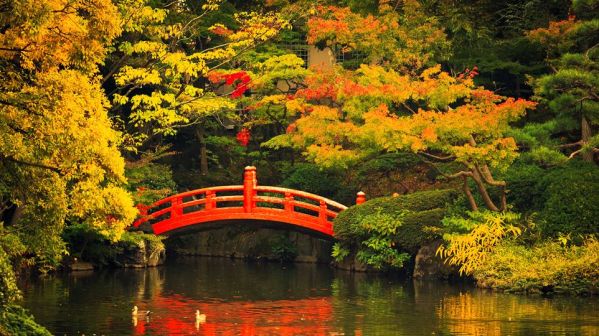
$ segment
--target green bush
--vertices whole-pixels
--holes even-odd
[[[416,249],[425,241],[429,240],[434,234],[424,228],[439,227],[444,214],[446,205],[454,201],[459,194],[456,190],[441,190],[424,191],[396,197],[383,197],[370,200],[361,205],[353,206],[347,210],[340,213],[334,221],[334,229],[336,238],[345,241],[360,241],[368,238],[369,232],[363,225],[363,221],[366,216],[379,212],[397,219],[401,218],[401,225],[395,238],[400,246],[412,251]]]
[[[513,292],[546,293],[599,294],[599,241],[594,238],[589,238],[580,246],[566,246],[562,243],[556,242],[546,242],[532,247],[528,247],[511,242],[500,245],[490,254],[473,274],[479,286],[483,287],[500,289]]]
[[[545,198],[542,191],[538,185],[542,177],[545,173],[545,169],[533,164],[527,164],[521,163],[512,165],[507,171],[505,177],[508,187],[507,199],[509,204],[513,206],[515,211],[523,213],[540,210],[543,204]]]
[[[599,233],[599,174],[599,170],[596,165],[587,163],[580,160],[573,160],[564,165],[545,169],[535,165],[522,163],[514,165],[507,171],[505,178],[508,184],[508,201],[516,211],[524,213],[538,213],[537,220],[540,229],[544,237],[556,237],[561,233],[576,236]]]
[[[96,231],[84,225],[71,225],[64,230],[63,239],[68,243],[70,255],[74,256],[98,266],[120,266],[119,257],[123,255],[127,251],[133,250],[141,247],[145,247],[147,254],[152,254],[158,251],[164,250],[164,245],[161,237],[152,234],[148,234],[140,232],[124,232],[119,241],[113,242],[101,235]]]
[[[0,309],[0,335],[21,336],[51,336],[52,334],[45,328],[34,321],[33,316],[29,314],[26,310],[19,306],[15,305],[10,305]]]
[[[591,234],[599,234],[599,168],[592,164],[579,161],[551,171],[541,180],[538,189],[543,191],[545,201],[539,215],[539,225],[542,232],[545,236],[555,237],[560,233],[576,236]]]
[[[421,246],[439,237],[441,221],[445,214],[445,207],[457,198],[458,192],[454,190],[434,190],[415,193],[396,197],[386,197],[373,199],[342,212],[334,221],[335,236],[339,241],[334,250],[334,256],[338,261],[349,255],[348,251],[355,253],[359,260],[378,269],[391,268],[399,268],[416,253]]]

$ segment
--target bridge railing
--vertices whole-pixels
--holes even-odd
[[[188,219],[193,216],[216,216],[220,219],[238,219],[240,214],[254,214],[299,217],[310,220],[322,228],[323,232],[332,232],[332,221],[339,213],[347,208],[346,206],[321,196],[301,191],[285,188],[269,186],[257,186],[256,167],[246,167],[244,174],[244,184],[204,188],[173,195],[158,201],[147,207],[140,208],[140,217],[132,226],[137,227],[145,223],[154,224],[175,224],[179,221]],[[355,203],[360,204],[366,200],[364,193],[359,192]]]

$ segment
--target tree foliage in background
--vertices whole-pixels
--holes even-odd
[[[6,220],[6,230],[16,232],[25,244],[28,253],[38,256],[39,263],[53,265],[65,250],[59,237],[66,219],[85,222],[112,239],[117,239],[136,214],[130,195],[121,187],[124,182],[124,162],[118,150],[122,135],[113,129],[107,113],[108,103],[100,87],[97,65],[102,62],[111,42],[121,31],[121,22],[116,8],[109,0],[79,1],[54,0],[41,2],[23,2],[11,1],[1,8],[2,32],[0,36],[0,134],[0,160],[2,215]]]
[[[347,165],[382,152],[406,151],[418,154],[429,160],[443,162],[456,162],[451,171],[441,173],[450,178],[463,178],[465,191],[473,210],[479,208],[466,180],[473,181],[487,208],[494,211],[506,210],[506,182],[493,178],[493,170],[505,170],[518,154],[515,140],[507,134],[511,128],[510,124],[521,118],[526,110],[534,107],[534,103],[521,99],[506,98],[475,86],[472,78],[477,74],[474,70],[454,76],[441,70],[439,65],[423,68],[434,60],[435,55],[439,56],[439,45],[443,45],[445,37],[432,20],[423,20],[417,13],[416,3],[406,2],[403,15],[390,10],[388,14],[405,25],[385,25],[381,22],[373,25],[383,25],[385,29],[358,31],[351,30],[352,25],[368,27],[367,21],[378,20],[371,16],[365,18],[342,11],[330,18],[328,12],[308,22],[310,29],[309,41],[330,41],[337,44],[349,43],[350,36],[356,41],[370,41],[366,49],[371,50],[371,65],[363,65],[355,71],[338,68],[318,71],[306,79],[306,88],[297,91],[295,109],[299,118],[287,134],[272,139],[266,145],[273,148],[284,146],[304,149],[307,157],[324,166]],[[500,200],[493,200],[488,191],[489,187],[500,189]],[[415,43],[411,38],[421,40],[424,35],[424,40],[415,51],[403,46]],[[413,62],[419,54],[423,62]],[[360,48],[350,43],[348,48]],[[389,47],[393,54],[385,54]]]
[[[556,151],[564,151],[570,159],[580,154],[585,161],[594,162],[594,157],[599,151],[599,137],[596,133],[599,125],[599,1],[587,0],[576,0],[572,2],[573,15],[565,20],[551,22],[547,28],[539,28],[528,32],[528,38],[542,45],[546,51],[546,59],[552,72],[534,80],[535,94],[539,101],[548,107],[554,117],[545,123],[534,128],[539,133],[547,133],[560,140],[542,144]]]
[[[249,87],[249,82],[241,80],[245,73],[236,69],[233,61],[243,53],[272,38],[289,26],[288,21],[275,12],[261,13],[255,11],[241,12],[230,12],[231,8],[220,8],[221,0],[211,0],[199,5],[194,2],[157,2],[142,0],[124,0],[119,2],[119,10],[124,21],[123,32],[110,56],[103,82],[107,88],[114,87],[109,93],[114,106],[113,111],[122,122],[122,126],[127,132],[125,148],[133,151],[157,135],[172,135],[178,127],[200,125],[209,116],[220,114],[220,118],[236,118],[237,103],[232,98],[239,98]],[[229,12],[229,17],[223,17],[220,11]],[[216,22],[218,18],[228,19],[228,22]]]

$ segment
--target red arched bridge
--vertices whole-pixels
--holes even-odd
[[[170,196],[140,209],[140,217],[132,226],[137,227],[150,225],[154,234],[167,234],[183,228],[219,222],[242,221],[249,221],[272,222],[286,225],[290,225],[332,237],[333,233],[332,219],[348,207],[321,196],[293,189],[269,186],[257,186],[256,167],[245,167],[243,185],[222,186],[198,189]],[[359,192],[356,199],[356,204],[361,204],[366,200],[364,192]]]

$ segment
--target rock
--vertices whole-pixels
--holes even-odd
[[[356,253],[348,255],[342,262],[336,262],[338,261],[333,262],[333,266],[339,269],[344,270],[355,272],[362,272],[377,273],[381,272],[377,270],[358,260]]]
[[[82,271],[87,271],[94,270],[94,265],[88,262],[79,261],[75,259],[73,262],[68,265],[68,269],[73,272]]]
[[[122,267],[131,268],[142,268],[155,266],[163,264],[165,259],[165,250],[164,246],[153,247],[153,249],[150,249],[150,245],[144,239],[136,244],[125,246],[121,253],[117,254],[116,259],[116,263]]]
[[[440,239],[433,242],[420,248],[416,256],[413,277],[416,279],[446,279],[452,277],[458,273],[456,267],[450,266],[443,262],[442,258],[436,255],[436,250],[444,243]]]
[[[321,238],[300,232],[283,230],[265,227],[253,227],[246,224],[228,224],[226,226],[208,231],[190,233],[176,237],[172,237],[165,241],[168,250],[181,255],[195,255],[225,257],[258,260],[273,260],[289,259],[295,262],[318,263],[329,263],[331,259],[332,242]]]

